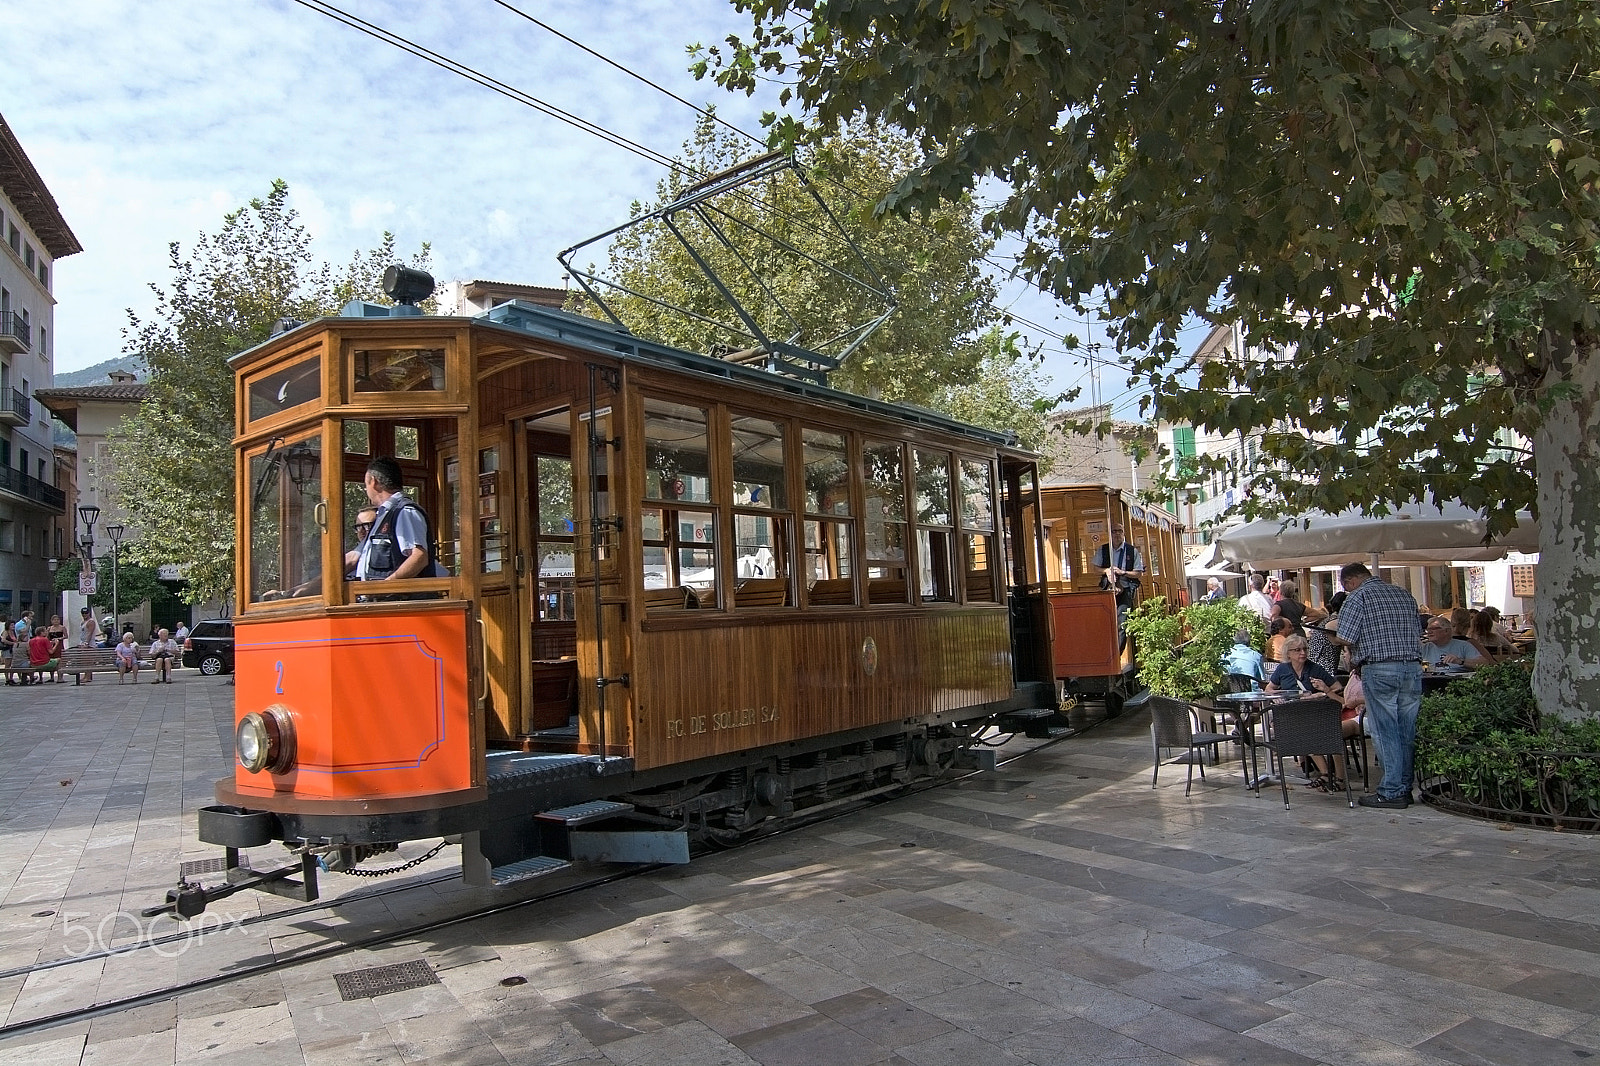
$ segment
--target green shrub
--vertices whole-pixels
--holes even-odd
[[[1134,642],[1140,681],[1157,694],[1191,701],[1217,694],[1223,681],[1222,660],[1234,643],[1234,634],[1242,627],[1249,630],[1258,648],[1263,633],[1260,617],[1234,600],[1192,604],[1172,614],[1163,597],[1145,600],[1129,613],[1125,627]]]
[[[1531,690],[1531,664],[1522,659],[1485,667],[1423,699],[1417,733],[1416,770],[1423,783],[1446,778],[1460,795],[1472,802],[1490,806],[1508,806],[1513,799],[1527,813],[1538,813],[1542,796],[1548,803],[1557,791],[1568,811],[1600,818],[1600,759],[1570,756],[1600,753],[1600,719],[1592,715],[1576,721],[1540,715]]]

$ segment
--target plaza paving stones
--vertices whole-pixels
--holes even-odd
[[[174,882],[179,862],[214,857],[195,837],[195,812],[229,768],[233,688],[182,670],[173,686],[72,685],[0,689],[0,1018],[8,1026],[334,944],[351,950],[124,1010],[0,1038],[0,1066],[158,1066],[172,1062],[278,1064],[508,1063],[611,1066],[1015,1066],[1043,1064],[1575,1063],[1600,1055],[1600,862],[1596,838],[1474,823],[1419,806],[1402,812],[1350,810],[1341,799],[1297,788],[1287,813],[1273,794],[1256,799],[1226,760],[1186,800],[1177,771],[1151,789],[1147,720],[1132,712],[992,773],[742,849],[433,932],[358,947],[373,934],[518,896],[468,888],[453,877],[450,850],[399,877],[373,882],[325,877],[335,909],[246,892],[214,905],[204,937],[50,968],[35,967],[184,927],[138,916]],[[413,960],[427,963],[441,983],[364,1000],[341,1001],[334,974]],[[269,847],[249,856],[262,869],[282,856]],[[430,846],[420,841],[387,858],[402,862]]]

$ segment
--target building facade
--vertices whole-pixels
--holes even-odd
[[[4,118],[0,116],[0,609],[14,617],[29,608],[47,620],[53,609],[54,564],[72,551],[73,523],[60,482],[50,412],[33,398],[36,390],[49,388],[53,380],[54,299],[52,292],[56,262],[82,250],[49,191]]]

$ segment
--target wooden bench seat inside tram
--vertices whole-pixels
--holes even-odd
[[[873,578],[868,581],[868,601],[873,604],[902,604],[907,602],[907,581],[903,578]]]
[[[782,607],[788,604],[788,583],[786,578],[750,578],[739,582],[734,589],[734,604],[736,608]]]
[[[685,610],[695,603],[693,591],[686,586],[671,586],[663,588],[648,588],[644,590],[644,605],[647,610]]]
[[[811,606],[846,606],[854,604],[853,580],[849,578],[819,579],[808,589],[807,600]]]

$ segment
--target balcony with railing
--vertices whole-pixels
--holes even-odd
[[[0,312],[0,352],[7,354],[20,354],[29,351],[31,347],[31,325],[24,316],[14,311]]]
[[[0,387],[0,424],[21,427],[29,425],[32,420],[32,403],[30,398],[17,389]]]
[[[0,465],[0,491],[43,506],[57,514],[65,513],[65,492],[14,468]]]

